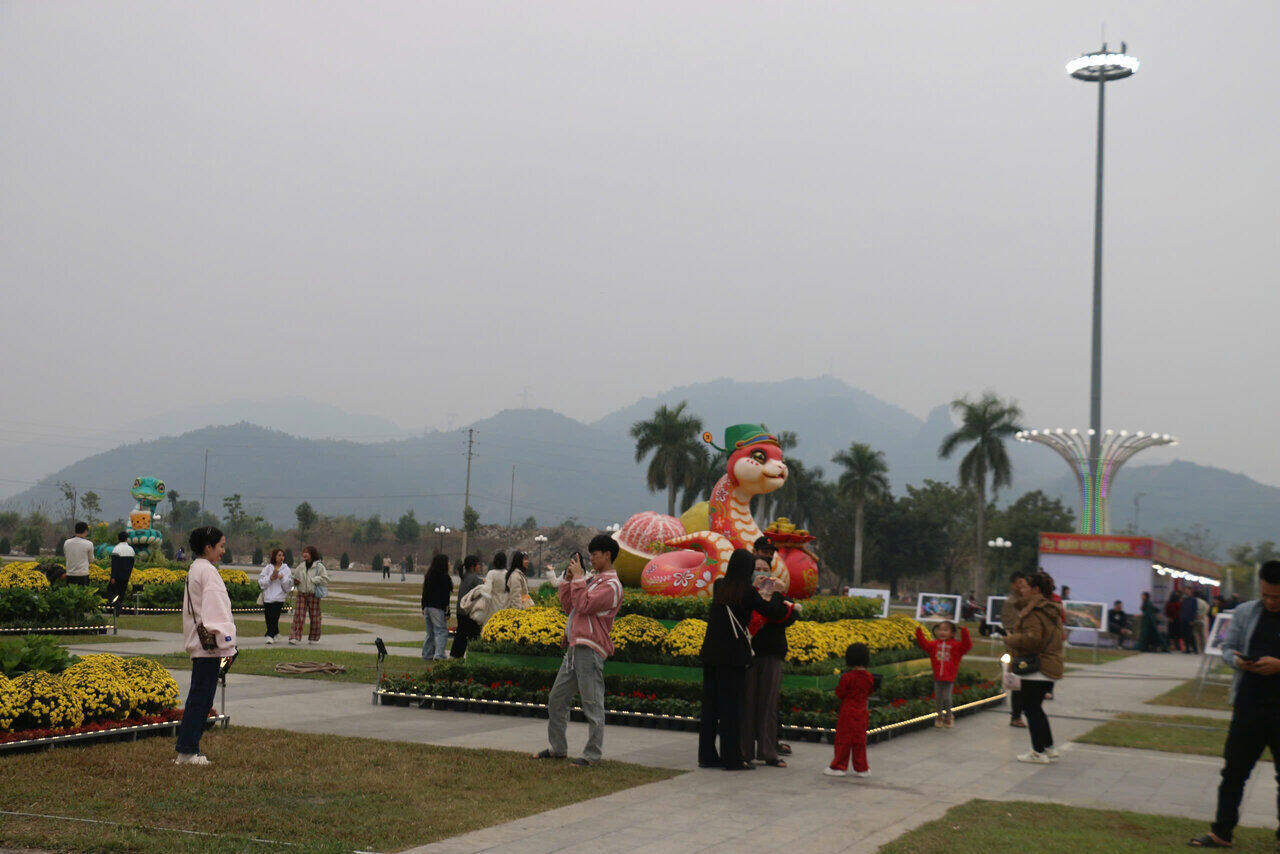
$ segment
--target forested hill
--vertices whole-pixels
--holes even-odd
[[[575,517],[584,524],[602,526],[643,510],[666,510],[665,495],[646,491],[643,465],[635,463],[631,424],[651,416],[657,405],[688,401],[688,407],[719,440],[726,425],[750,421],[797,433],[800,445],[790,454],[823,469],[828,480],[839,474],[830,457],[853,441],[866,442],[885,453],[895,494],[907,483],[954,479],[957,462],[937,459],[937,445],[953,427],[947,408],[940,405],[923,420],[836,379],[822,377],[762,383],[722,380],[683,387],[639,401],[588,425],[546,409],[507,410],[470,426],[475,430],[471,476],[472,502],[484,522],[503,523],[532,517],[547,525]],[[413,507],[419,520],[460,524],[466,475],[467,429],[429,433],[410,438],[365,443],[300,437],[245,422],[125,445],[68,465],[4,504],[14,509],[53,508],[61,494],[54,484],[62,480],[101,495],[103,516],[114,519],[129,510],[128,486],[137,475],[156,474],[185,499],[200,499],[206,448],[209,452],[206,507],[221,514],[222,497],[239,492],[248,508],[277,524],[293,524],[293,509],[305,499],[320,513],[394,518]],[[1198,525],[1210,530],[1224,547],[1244,541],[1280,540],[1280,490],[1220,469],[1172,459],[1169,451],[1157,448],[1125,468],[1112,488],[1112,528],[1124,530],[1134,521],[1133,495],[1141,492],[1138,525],[1146,533]],[[1075,504],[1075,488],[1061,460],[1045,448],[1009,442],[1015,483],[1001,495],[1002,502],[1036,488]]]

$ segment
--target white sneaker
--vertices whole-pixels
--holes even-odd
[[[288,642],[291,645],[296,645],[300,643],[300,639],[290,638]]]
[[[1016,759],[1021,762],[1035,764],[1039,764],[1046,765],[1051,764],[1051,760],[1046,754],[1033,751],[1030,751],[1024,754],[1017,755]]]
[[[828,767],[823,770],[824,775],[835,777],[843,777],[847,776],[847,772],[843,770]]]
[[[308,639],[308,644],[315,645],[313,644],[317,644],[321,641],[317,640],[319,639],[315,640]]]
[[[869,770],[867,771],[852,771],[853,776],[864,778],[871,776]]]
[[[180,765],[200,765],[204,766],[212,764],[205,754],[178,754],[173,761],[173,764]]]
[[[270,645],[275,643],[275,639],[271,636],[267,636],[266,639],[266,643]]]
[[[1047,757],[1051,760],[1055,761],[1060,758],[1060,753],[1055,746],[1050,746],[1045,749],[1044,754]]]

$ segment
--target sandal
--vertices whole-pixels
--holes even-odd
[[[534,759],[557,759],[562,760],[567,758],[567,756],[554,754],[550,749],[545,749],[534,755]]]
[[[1224,842],[1220,840],[1211,833],[1192,839],[1187,842],[1188,847],[1201,848],[1210,848],[1214,849],[1225,848],[1232,848],[1233,844],[1229,842]]]
[[[771,761],[766,760],[765,764],[771,767],[784,768],[788,767],[786,761],[782,759],[779,759]]]
[[[1010,720],[1010,727],[1026,728],[1027,724],[1020,718],[1014,718]]]

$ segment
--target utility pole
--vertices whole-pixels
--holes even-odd
[[[468,537],[466,511],[470,506],[469,501],[470,478],[471,472],[471,463],[473,455],[474,435],[474,428],[468,428],[468,435],[467,461],[466,476],[466,481],[464,497],[464,507],[462,533],[462,554],[464,558],[468,553]]]
[[[202,494],[200,507],[202,517],[205,511],[205,505],[207,481],[208,458],[209,454],[208,449],[205,449],[204,460],[204,472],[202,482]]]
[[[513,527],[514,499],[515,474],[516,468],[514,464],[512,467],[511,485],[509,509],[509,520],[508,527]]]

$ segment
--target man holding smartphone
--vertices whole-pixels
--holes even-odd
[[[1259,599],[1243,603],[1236,608],[1223,645],[1223,659],[1237,671],[1229,693],[1233,711],[1224,752],[1225,764],[1219,789],[1216,817],[1209,834],[1188,841],[1191,848],[1230,848],[1246,782],[1265,748],[1270,747],[1273,757],[1280,757],[1280,559],[1262,563],[1259,574]],[[1280,785],[1280,763],[1276,763],[1276,778]],[[1280,833],[1278,829],[1276,849],[1280,850]]]
[[[622,600],[623,587],[612,565],[619,552],[618,543],[608,534],[597,534],[588,545],[589,559],[595,574],[588,582],[581,554],[575,553],[571,558],[563,580],[557,591],[561,607],[568,615],[566,627],[567,650],[548,698],[548,748],[535,755],[541,759],[562,759],[567,757],[566,731],[572,697],[577,693],[589,727],[587,742],[582,755],[571,762],[575,767],[590,767],[601,761],[605,721],[603,664],[614,650],[609,633]]]

